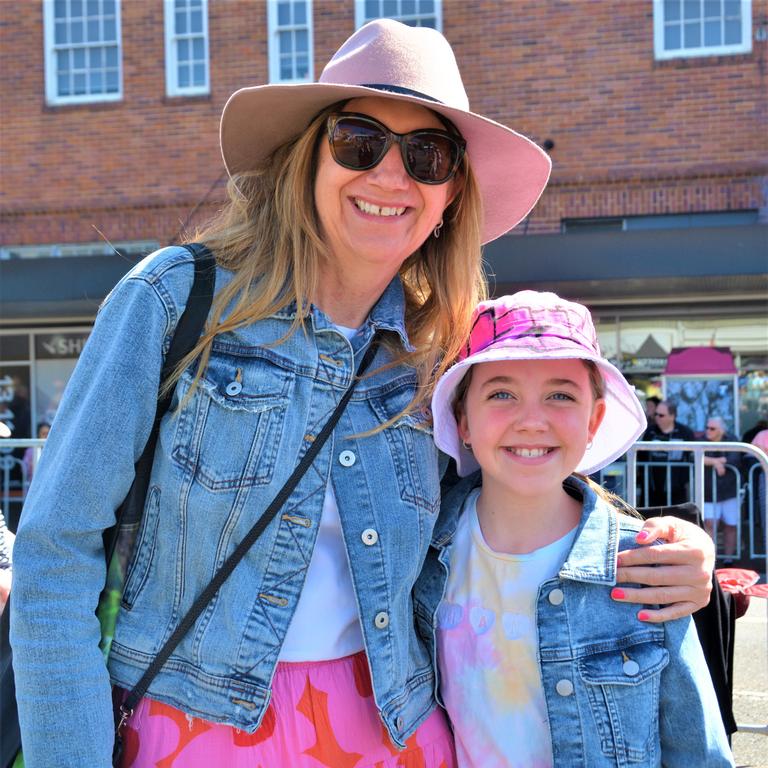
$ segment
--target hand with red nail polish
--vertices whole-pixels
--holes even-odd
[[[703,530],[694,525],[673,516],[646,519],[643,527],[635,536],[638,548],[624,550],[618,553],[616,580],[619,584],[634,584],[623,588],[623,601],[653,607],[642,611],[645,621],[657,623],[688,615],[708,604],[711,588],[711,580],[714,563],[714,548],[711,540]]]

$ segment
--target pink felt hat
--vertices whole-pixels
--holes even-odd
[[[379,19],[362,26],[342,45],[325,67],[317,83],[260,85],[237,90],[227,101],[221,117],[220,140],[224,163],[230,175],[251,170],[282,143],[300,134],[320,111],[336,102],[362,97],[384,97],[418,104],[448,118],[459,130],[467,143],[467,156],[480,188],[484,209],[482,240],[487,243],[510,230],[530,212],[546,185],[551,167],[549,156],[531,140],[500,124],[470,111],[467,96],[453,52],[447,40],[438,31],[424,27],[411,27],[390,19]]]
[[[647,425],[644,411],[633,389],[616,367],[602,357],[591,315],[583,305],[565,300],[553,293],[526,290],[481,303],[474,311],[470,338],[458,361],[438,381],[432,399],[435,442],[439,448],[456,459],[459,474],[465,476],[480,468],[473,453],[462,446],[454,413],[454,402],[456,388],[472,365],[483,362],[514,360],[579,358],[592,361],[600,368],[605,384],[605,417],[576,470],[588,475],[607,465],[620,456],[642,435]]]

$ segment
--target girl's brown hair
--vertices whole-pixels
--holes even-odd
[[[302,134],[284,143],[251,172],[236,175],[228,181],[228,203],[210,225],[194,234],[193,240],[203,242],[214,252],[218,264],[233,273],[233,279],[215,296],[205,333],[165,385],[171,388],[183,370],[199,357],[199,362],[190,396],[207,364],[215,336],[261,320],[295,302],[298,308],[305,306],[313,299],[322,262],[333,257],[323,240],[314,201],[313,186],[317,168],[319,143],[323,138],[327,117],[341,105],[335,103],[317,115]],[[432,236],[400,266],[400,274],[405,294],[405,324],[414,353],[395,348],[396,364],[405,363],[416,368],[418,387],[408,411],[428,403],[434,383],[457,355],[465,338],[469,335],[471,311],[487,295],[480,250],[482,215],[481,196],[466,157],[453,180],[455,196],[442,215],[444,223],[439,239]],[[303,313],[299,311],[286,337],[304,325]]]

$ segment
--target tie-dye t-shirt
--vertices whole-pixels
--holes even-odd
[[[445,599],[438,609],[438,659],[441,678],[441,694],[454,728],[459,768],[546,768],[553,764],[545,701],[537,660],[537,640],[535,606],[539,584],[557,575],[575,539],[576,528],[558,540],[529,554],[513,555],[494,552],[484,540],[476,512],[477,491],[468,499],[456,533],[451,553],[450,571]]]

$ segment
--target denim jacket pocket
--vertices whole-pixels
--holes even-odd
[[[384,431],[394,467],[401,498],[405,501],[431,514],[435,514],[439,511],[440,491],[437,452],[433,439],[433,430],[430,422],[417,413],[410,413],[399,418]],[[384,422],[396,417],[406,407],[413,397],[413,387],[407,386],[371,399],[371,405],[378,418]]]
[[[152,486],[149,490],[140,528],[133,550],[134,555],[127,568],[125,582],[121,602],[123,608],[130,610],[147,580],[154,555],[161,494],[159,486]]]
[[[273,474],[294,375],[268,364],[253,366],[243,374],[243,368],[212,359],[190,400],[179,414],[172,454],[174,462],[210,492],[226,492],[270,483]],[[177,395],[178,401],[182,400],[191,385],[192,376],[186,371],[180,379]]]
[[[583,657],[578,663],[580,676],[586,690],[602,751],[607,757],[620,758],[621,764],[625,762],[654,765],[655,739],[659,729],[658,716],[661,672],[669,662],[669,654],[662,644],[651,641]]]

